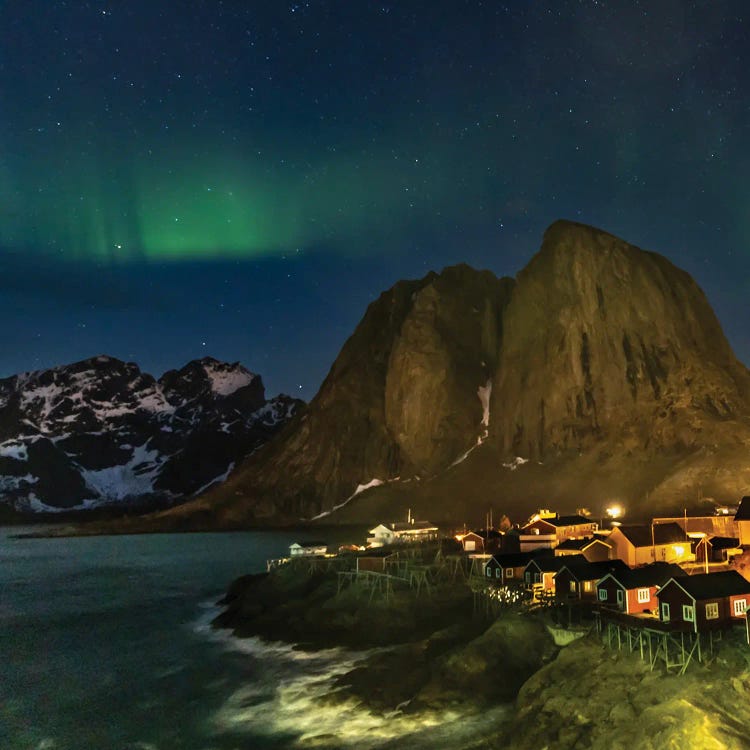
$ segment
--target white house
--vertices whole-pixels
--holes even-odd
[[[367,542],[367,547],[378,547],[393,544],[428,541],[438,538],[438,528],[427,521],[413,521],[408,522],[392,523],[387,525],[381,524],[370,530]]]
[[[305,541],[301,542],[295,542],[290,545],[290,557],[307,556],[321,556],[327,554],[327,545],[325,542],[317,541]]]

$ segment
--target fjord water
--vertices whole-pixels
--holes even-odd
[[[241,640],[211,630],[208,624],[217,611],[214,605],[234,577],[264,569],[266,558],[282,556],[295,536],[290,532],[261,532],[36,539],[12,539],[19,529],[0,529],[0,749],[5,750],[227,750],[308,747],[453,747],[466,727],[453,712],[412,717],[379,717],[354,703],[333,706],[319,700],[330,688],[331,678],[352,666],[359,655],[337,650],[305,654],[280,644],[267,644],[254,639]]]

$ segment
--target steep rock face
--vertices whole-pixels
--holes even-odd
[[[53,511],[88,508],[119,503],[144,505],[174,503],[228,472],[232,464],[263,443],[290,418],[300,403],[282,395],[267,403],[261,379],[237,363],[227,364],[208,358],[189,363],[183,370],[168,372],[158,381],[134,365],[104,355],[65,366],[18,375],[0,381],[0,503],[22,512]]]
[[[228,515],[260,517],[282,514],[289,517],[310,517],[327,512],[350,497],[360,485],[407,476],[427,475],[444,468],[474,445],[486,429],[482,423],[485,409],[477,389],[486,388],[495,366],[502,325],[502,312],[513,282],[460,265],[412,282],[400,282],[371,304],[358,328],[344,346],[320,390],[302,416],[272,444],[244,464],[215,496]]]
[[[492,433],[502,454],[541,459],[567,451],[580,452],[602,442],[622,450],[672,451],[695,447],[710,438],[716,422],[748,414],[749,372],[736,360],[703,293],[689,275],[655,253],[644,252],[605,232],[569,222],[557,222],[546,233],[540,251],[520,274],[504,320],[505,334],[492,394]]]
[[[225,485],[184,509],[210,523],[228,524],[309,518],[335,510],[332,520],[357,524],[397,519],[409,509],[434,521],[483,523],[484,512],[493,507],[519,520],[543,504],[570,511],[585,505],[601,511],[613,497],[642,517],[694,507],[706,496],[730,503],[750,487],[750,373],[735,357],[706,298],[690,276],[659,255],[639,249],[603,231],[562,220],[548,228],[540,250],[514,281],[459,266],[414,282],[401,282],[374,302],[340,354],[311,407],[276,440],[242,464]]]

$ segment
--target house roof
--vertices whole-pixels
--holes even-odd
[[[558,575],[563,569],[567,569],[570,573],[572,577],[579,581],[583,581],[598,580],[609,573],[621,573],[630,569],[622,560],[618,559],[594,562],[589,562],[584,559],[582,560],[577,560],[571,563],[566,562],[562,568],[558,571]]]
[[[541,555],[529,561],[527,568],[533,566],[541,572],[557,572],[564,566],[581,561],[585,561],[585,557],[581,555],[553,556],[551,555]]]
[[[591,519],[580,515],[567,515],[563,516],[559,516],[556,518],[546,518],[542,519],[557,527],[573,526],[575,525],[590,524],[594,523]]]
[[[587,548],[594,543],[601,543],[607,547],[611,547],[599,538],[591,537],[587,537],[580,539],[568,539],[557,545],[556,549],[563,550],[582,550]]]
[[[632,543],[634,547],[649,547],[653,544],[658,545],[685,542],[689,540],[682,528],[675,522],[663,523],[665,524],[622,525],[616,528]]]
[[[492,557],[490,561],[495,561],[500,567],[514,567],[525,566],[533,559],[538,558],[553,557],[553,551],[549,549],[538,549],[525,552],[497,554]]]
[[[683,577],[687,575],[678,565],[659,561],[654,563],[636,568],[613,573],[609,576],[619,583],[626,589],[631,589],[654,586],[663,586],[669,579]]]
[[[327,546],[327,542],[323,541],[304,541],[300,542],[294,542],[291,546],[297,545],[302,548],[312,548],[316,547]]]
[[[708,543],[715,549],[732,549],[740,546],[740,541],[738,538],[730,537],[726,537],[714,536],[716,537],[707,538]]]
[[[741,499],[738,509],[734,517],[735,521],[740,521],[738,520],[746,521],[750,520],[750,496],[746,496]]]
[[[719,598],[742,594],[750,594],[750,582],[736,571],[719,572],[681,577],[677,579],[672,577],[663,588],[673,582],[680,587],[696,600]]]

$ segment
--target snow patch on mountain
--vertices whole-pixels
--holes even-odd
[[[157,450],[150,450],[144,445],[133,448],[132,457],[127,463],[113,466],[99,470],[82,470],[81,475],[88,488],[96,493],[101,500],[109,502],[150,494],[154,491],[153,483],[157,476],[164,459]]]
[[[492,391],[492,380],[488,379],[485,386],[479,386],[477,392],[479,398],[482,406],[483,412],[481,423],[485,428],[489,428],[490,414],[490,399]]]
[[[28,449],[25,443],[12,440],[0,444],[0,457],[8,457],[20,461],[24,461],[28,460]]]
[[[213,363],[206,363],[203,365],[207,376],[210,381],[212,391],[216,394],[222,396],[227,396],[248,385],[256,378],[256,375],[240,367],[229,369],[218,367]]]

